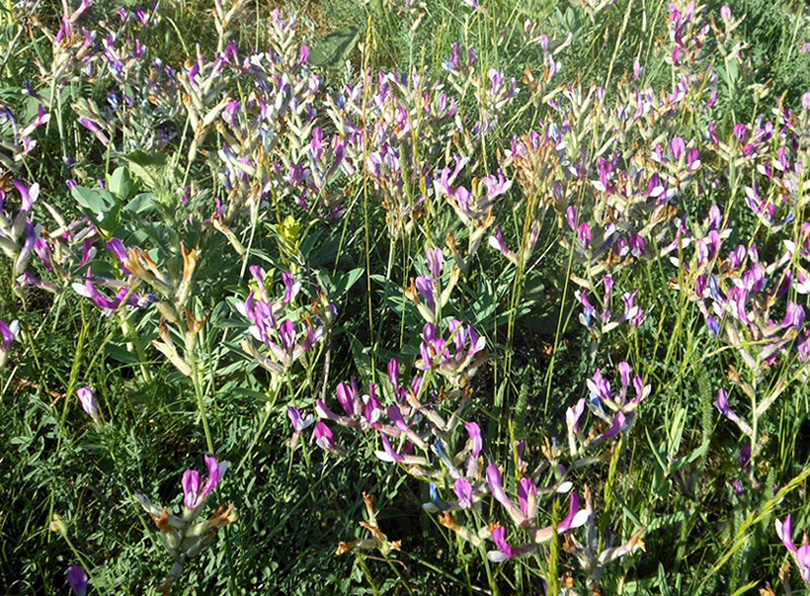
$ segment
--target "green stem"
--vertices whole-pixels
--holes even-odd
[[[148,360],[142,343],[133,324],[128,315],[125,312],[122,317],[122,329],[125,335],[134,347],[138,357],[140,370],[145,383],[150,384],[152,380],[151,374],[148,369],[146,364]]]
[[[199,369],[198,361],[192,349],[186,353],[186,357],[190,362],[192,371],[191,378],[197,400],[197,404],[200,414],[207,445],[208,452],[214,457],[215,451],[205,409],[204,396],[204,391]]]
[[[89,326],[85,320],[84,303],[80,302],[80,308],[82,323],[81,329],[79,333],[73,362],[71,369],[67,388],[66,388],[62,414],[59,427],[60,431],[59,436],[59,443],[61,447],[63,432],[68,412],[68,407],[70,403],[70,397],[74,394],[74,389],[77,383],[78,374],[83,354]]]

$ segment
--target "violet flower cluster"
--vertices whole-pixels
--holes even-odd
[[[419,313],[428,323],[435,324],[442,320],[442,310],[448,303],[459,277],[460,272],[454,263],[449,269],[449,278],[444,286],[444,257],[441,247],[427,248],[425,255],[428,273],[411,279],[411,283],[404,290],[406,298],[415,304]]]
[[[597,312],[597,308],[590,303],[588,296],[588,290],[584,289],[575,291],[575,296],[582,306],[582,312],[579,316],[579,320],[590,332],[593,338],[597,339],[617,327],[622,323],[627,322],[629,326],[637,328],[643,319],[644,313],[640,306],[635,304],[635,300],[638,290],[622,294],[621,299],[623,306],[623,312],[619,318],[615,319],[610,307],[614,284],[612,276],[607,275],[602,277],[604,292],[600,305],[601,313]]]
[[[283,296],[275,301],[271,300],[265,285],[265,273],[259,266],[251,266],[250,271],[258,285],[258,292],[252,289],[245,302],[237,305],[239,312],[251,322],[249,332],[252,338],[246,336],[242,342],[243,349],[265,368],[275,375],[282,375],[314,345],[322,340],[337,313],[336,306],[321,293],[322,308],[312,317],[306,310],[300,315],[297,324],[290,317],[293,313],[292,305],[301,287],[291,273],[283,273],[282,278],[285,290]],[[264,353],[252,340],[257,340],[265,349]],[[287,316],[279,321],[283,314]]]
[[[8,324],[0,320],[0,372],[2,372],[8,362],[10,354],[10,349],[12,344],[19,336],[20,331],[19,322],[15,320]]]
[[[437,170],[433,183],[435,195],[444,197],[452,207],[459,221],[468,234],[468,245],[466,255],[462,258],[456,247],[453,232],[448,232],[448,243],[460,267],[466,272],[487,230],[494,223],[493,206],[508,192],[512,185],[512,181],[506,179],[500,168],[496,174],[472,179],[469,190],[463,185],[454,188],[455,181],[468,161],[455,154],[455,168],[451,171],[450,167]]]
[[[36,243],[41,235],[42,226],[33,222],[31,218],[33,206],[39,195],[39,184],[33,184],[30,188],[17,181],[12,181],[20,196],[20,209],[13,215],[4,209],[7,198],[6,192],[0,188],[0,248],[6,256],[14,261],[12,273],[15,284],[20,284],[25,278],[25,274]]]
[[[761,262],[756,245],[748,247],[739,244],[716,269],[710,268],[696,276],[694,293],[711,335],[717,336],[723,333],[727,342],[734,348],[748,367],[758,376],[789,349],[794,347],[804,361],[810,353],[810,343],[806,342],[805,312],[803,307],[789,299],[785,300],[791,281],[790,269],[785,267],[791,258],[788,252],[772,263]],[[781,319],[773,319],[776,304],[784,305],[785,311]],[[715,257],[718,246],[710,248],[709,258]],[[802,331],[805,335],[797,341]]]
[[[434,371],[445,377],[453,387],[465,386],[469,378],[476,372],[478,368],[487,358],[486,341],[484,337],[479,337],[471,325],[465,325],[457,319],[450,319],[447,325],[450,337],[446,339],[438,335],[436,328],[432,323],[426,323],[422,335],[422,341],[420,345],[420,356],[415,365],[417,369],[425,371]]]
[[[76,293],[91,299],[107,316],[124,305],[142,308],[150,304],[155,304],[163,317],[174,324],[182,317],[187,318],[190,329],[199,324],[187,309],[191,295],[199,252],[198,248],[188,250],[181,240],[179,247],[179,256],[182,260],[182,269],[177,277],[167,273],[165,265],[157,264],[149,252],[138,246],[126,246],[121,239],[113,236],[104,243],[121,277],[110,277],[100,278],[93,275],[90,268],[81,282],[75,282],[71,285]],[[112,298],[99,291],[99,287],[109,288],[116,293]],[[155,293],[139,293],[134,290],[143,284]],[[96,249],[91,249],[93,256]]]
[[[179,516],[169,513],[167,507],[158,507],[151,502],[138,490],[137,497],[142,507],[152,518],[161,532],[168,551],[174,562],[167,575],[167,579],[161,590],[168,595],[172,583],[179,578],[186,563],[212,542],[220,528],[232,523],[235,519],[233,512],[234,505],[220,505],[208,519],[197,521],[212,491],[216,488],[229,466],[228,461],[218,462],[214,457],[206,455],[205,460],[209,475],[202,483],[199,472],[190,469],[185,471],[182,478],[183,498],[183,513]]]
[[[313,439],[322,449],[339,455],[347,452],[338,442],[329,423],[357,432],[376,434],[379,448],[374,453],[381,461],[401,466],[411,475],[427,483],[428,500],[422,505],[428,513],[440,513],[440,523],[477,549],[490,539],[495,547],[486,554],[491,561],[498,562],[535,553],[554,536],[554,525],[541,523],[540,501],[543,495],[568,494],[568,512],[556,524],[556,533],[563,535],[591,581],[597,581],[608,563],[644,547],[642,540],[643,529],[638,529],[626,543],[599,548],[598,531],[589,490],[585,487],[585,508],[567,476],[569,471],[599,461],[603,458],[586,456],[585,451],[627,432],[640,402],[649,395],[650,390],[625,362],[619,365],[620,386],[615,392],[599,370],[587,381],[591,398],[581,400],[568,414],[571,463],[562,464],[564,452],[554,441],[547,441],[541,450],[545,460],[530,474],[524,458],[525,442],[515,444],[516,477],[516,499],[509,494],[501,467],[494,463],[486,464],[483,455],[485,445],[480,426],[474,421],[463,422],[463,412],[469,400],[469,389],[452,389],[438,402],[435,393],[428,390],[423,377],[417,375],[410,384],[401,384],[399,360],[393,359],[388,366],[389,389],[383,392],[394,402],[385,407],[373,383],[369,384],[368,394],[361,395],[354,380],[338,385],[336,395],[341,411],[335,412],[321,399],[316,400],[315,412],[320,420],[315,424]],[[510,526],[483,521],[490,497],[500,505],[510,520]],[[304,418],[299,410],[291,407],[289,413],[294,429],[294,440],[311,422],[310,417]],[[580,422],[586,403],[598,421],[586,439]],[[369,548],[386,548],[387,542],[378,537],[365,544]],[[587,526],[587,536],[581,542],[574,537],[573,531]],[[511,536],[528,536],[528,542],[515,544]],[[603,432],[597,436],[596,428],[602,426]],[[634,396],[628,395],[632,385]]]
[[[571,456],[577,458],[583,456],[588,449],[615,437],[630,428],[638,406],[651,392],[651,386],[644,384],[640,375],[634,375],[631,367],[626,361],[618,364],[619,382],[618,390],[614,390],[610,381],[602,375],[601,369],[597,369],[593,376],[586,383],[589,391],[588,398],[584,397],[566,411],[566,422],[568,430],[568,443]],[[603,428],[601,433],[591,431],[587,436],[581,423],[586,407],[597,420],[597,427]],[[631,386],[633,391],[633,398],[629,395]]]
[[[15,171],[17,164],[21,161],[37,147],[37,142],[33,136],[37,128],[48,123],[52,115],[46,112],[42,102],[38,105],[37,114],[31,122],[21,127],[9,106],[0,101],[0,125],[8,123],[12,132],[10,138],[0,138],[0,163],[7,171]],[[47,100],[42,100],[47,105]]]

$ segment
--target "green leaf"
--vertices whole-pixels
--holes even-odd
[[[671,596],[671,593],[667,584],[667,580],[665,568],[664,568],[662,563],[659,562],[658,573],[658,585],[662,596]]]
[[[76,186],[71,191],[72,195],[80,207],[90,210],[94,214],[102,214],[109,210],[115,202],[93,190],[80,186]]]
[[[124,206],[123,210],[135,214],[140,214],[154,209],[156,205],[156,196],[152,193],[141,193],[136,196]]]
[[[122,363],[134,365],[138,364],[140,361],[136,355],[131,353],[123,347],[109,343],[104,346],[105,354],[115,360]]]
[[[739,588],[732,593],[731,596],[739,596],[745,593],[747,593],[759,584],[761,580],[755,580]]]
[[[120,200],[125,201],[130,198],[131,194],[135,192],[135,186],[127,168],[122,166],[116,169],[110,177],[109,176],[108,186],[111,192]]]
[[[108,191],[101,189],[96,191],[76,185],[71,192],[79,205],[81,211],[102,233],[108,239],[118,226],[121,202],[116,200]]]
[[[341,273],[335,276],[333,283],[333,293],[337,296],[342,295],[350,290],[363,275],[366,269],[362,268],[356,268],[346,273]]]
[[[668,429],[669,427],[669,439],[668,452],[670,459],[674,459],[679,450],[685,424],[687,411],[684,407],[678,406],[673,417],[669,422]]]
[[[176,178],[175,173],[166,154],[155,152],[148,153],[143,151],[135,151],[125,156],[132,174],[146,186],[151,189],[163,188],[176,182]]]
[[[356,25],[350,25],[337,31],[331,33],[312,46],[308,59],[309,63],[316,66],[335,68],[341,67],[359,41],[361,32],[361,28]]]

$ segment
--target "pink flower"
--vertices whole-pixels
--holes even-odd
[[[466,510],[472,506],[473,498],[473,489],[471,484],[465,479],[460,477],[456,479],[454,486],[454,491],[459,500],[459,507]]]
[[[505,507],[518,525],[522,525],[526,520],[522,511],[516,506],[511,501],[504,491],[502,484],[502,478],[501,473],[497,465],[493,463],[487,467],[486,472],[487,483],[494,498]]]
[[[492,529],[492,537],[499,551],[491,551],[487,554],[489,559],[495,562],[500,562],[512,558],[513,554],[511,547],[505,539],[505,528],[501,526]]]
[[[94,397],[92,387],[86,386],[77,390],[77,395],[85,412],[94,420],[99,419],[99,410],[98,405]]]
[[[220,479],[224,474],[228,466],[227,462],[219,464],[215,458],[207,455],[206,454],[205,459],[208,469],[209,475],[202,489],[200,487],[200,474],[195,470],[186,470],[182,479],[182,483],[184,494],[184,504],[188,509],[193,510],[200,506],[204,501],[207,496],[217,485]]]
[[[313,424],[314,418],[312,414],[307,415],[305,419],[300,412],[295,406],[288,406],[288,414],[293,426],[295,434],[299,434],[308,427]]]
[[[335,444],[331,430],[322,422],[316,422],[314,429],[314,433],[316,444],[324,450],[336,453],[340,453],[343,451]]]
[[[792,535],[792,521],[791,514],[788,514],[783,523],[777,519],[775,523],[776,532],[786,548],[791,554],[799,569],[802,580],[806,583],[810,583],[810,544],[807,544],[807,535],[805,535],[804,543],[797,549],[793,542]]]

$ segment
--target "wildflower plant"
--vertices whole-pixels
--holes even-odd
[[[810,227],[806,206],[810,98],[804,9],[777,4],[736,7],[687,2],[590,1],[554,8],[512,0],[319,3],[277,9],[216,0],[206,14],[170,3],[107,5],[77,0],[56,6],[14,0],[0,11],[0,366],[4,412],[0,499],[4,506],[0,591],[17,593],[22,575],[43,591],[146,591],[155,574],[140,527],[112,505],[144,484],[142,469],[181,475],[182,495],[136,496],[159,530],[172,561],[159,592],[465,592],[570,594],[636,592],[741,593],[778,574],[790,594],[789,559],[806,582],[807,546],[793,543],[791,519],[806,519],[807,508],[792,497],[809,475],[806,444]],[[246,512],[237,524],[233,505],[208,506],[225,473]],[[165,465],[204,450],[207,474]],[[44,518],[65,541],[57,544],[32,531]],[[768,532],[777,504],[792,512]],[[213,454],[227,453],[239,463],[219,462]]]
[[[182,478],[183,496],[183,512],[180,516],[169,514],[166,505],[162,508],[155,505],[138,491],[137,496],[142,507],[151,517],[160,531],[165,543],[167,550],[173,561],[165,582],[159,591],[169,595],[173,583],[180,577],[186,564],[214,540],[219,529],[235,521],[234,505],[220,505],[209,518],[198,521],[210,493],[215,489],[227,470],[229,465],[227,461],[219,462],[212,456],[205,456],[208,476],[203,484],[197,471],[190,469],[185,471]]]
[[[251,266],[250,271],[258,286],[258,290],[252,290],[245,301],[236,305],[241,314],[250,321],[249,333],[252,338],[246,336],[242,341],[242,348],[260,364],[274,375],[282,376],[317,343],[323,339],[336,313],[336,305],[327,301],[327,313],[322,317],[304,310],[300,312],[297,323],[291,319],[295,300],[300,288],[300,284],[291,273],[282,273],[284,295],[274,302],[270,299],[265,283],[265,273],[259,266]],[[254,339],[266,348],[266,355],[255,346]]]

